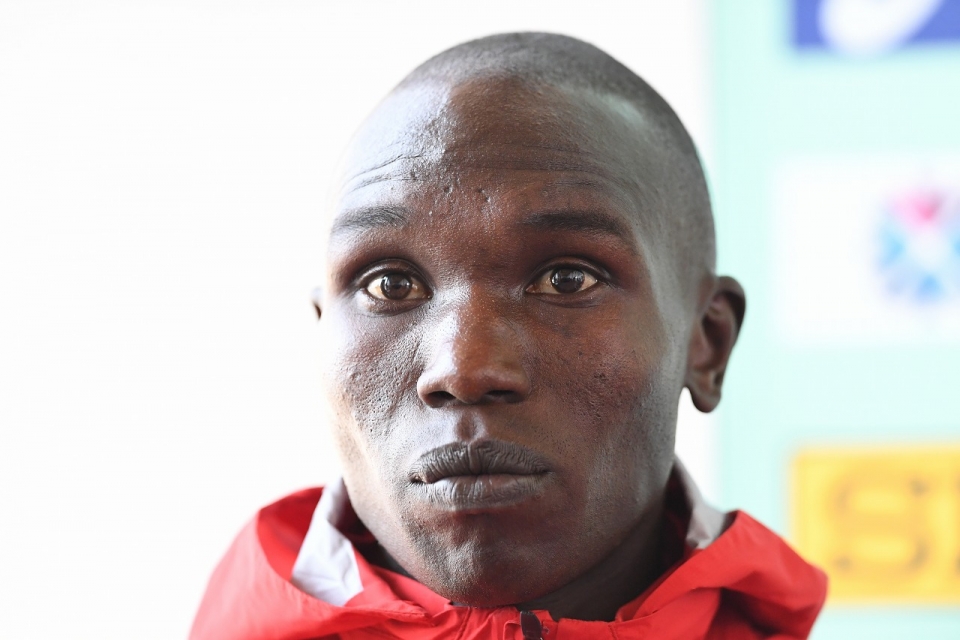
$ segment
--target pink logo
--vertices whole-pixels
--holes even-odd
[[[892,296],[917,303],[937,303],[952,299],[960,299],[960,190],[934,189],[919,189],[895,195],[887,200],[882,209],[879,233],[880,250],[878,265],[888,291]]]

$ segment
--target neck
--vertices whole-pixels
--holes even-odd
[[[613,621],[620,607],[637,597],[659,578],[662,572],[661,540],[663,509],[662,503],[658,508],[653,510],[630,533],[627,538],[599,563],[585,573],[558,590],[539,598],[514,605],[521,610],[547,610],[553,619],[568,618],[597,621]]]

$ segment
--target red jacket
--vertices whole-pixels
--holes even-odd
[[[298,582],[305,591],[331,593],[334,604],[309,595],[291,582],[295,563],[302,572],[308,528],[314,537],[321,489],[297,492],[261,510],[255,519],[243,529],[213,574],[191,632],[190,640],[285,640],[378,638],[484,640],[500,639],[523,640],[519,613],[514,607],[482,608],[456,606],[415,581],[368,563],[341,534],[329,526],[325,540],[317,544],[313,560],[327,576],[314,583]],[[800,558],[780,538],[743,512],[733,512],[715,535],[703,537],[703,519],[687,512],[686,546],[681,559],[641,596],[621,608],[614,622],[590,622],[571,619],[552,620],[546,611],[534,611],[537,620],[525,619],[528,635],[531,621],[544,640],[649,639],[663,640],[726,639],[746,640],[764,638],[780,640],[806,638],[823,603],[826,591],[826,575]],[[340,544],[340,558],[327,561],[323,554],[337,555],[336,544]],[[336,560],[342,564],[334,571],[327,570]],[[337,492],[333,486],[324,500]]]

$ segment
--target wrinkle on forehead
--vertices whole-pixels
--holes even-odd
[[[659,191],[646,188],[631,176],[612,174],[601,167],[578,158],[509,157],[509,152],[498,153],[492,152],[488,154],[476,154],[466,159],[451,159],[447,157],[436,163],[425,163],[421,160],[398,159],[390,165],[366,172],[345,185],[340,194],[341,209],[356,198],[367,199],[364,191],[371,187],[385,188],[394,196],[402,199],[408,191],[436,187],[438,182],[445,184],[452,190],[459,182],[463,171],[475,171],[485,175],[490,185],[488,192],[493,193],[499,189],[509,188],[534,182],[538,183],[543,195],[558,194],[572,190],[592,191],[617,200],[621,207],[635,214],[641,214],[657,206],[656,198]]]
[[[344,180],[344,188],[358,188],[377,181],[377,178],[369,178],[368,175],[379,171],[387,171],[398,162],[409,160],[416,160],[424,157],[424,153],[416,154],[409,154],[399,153],[368,168],[364,168],[354,174],[346,176]],[[351,184],[356,181],[360,181],[358,185]]]

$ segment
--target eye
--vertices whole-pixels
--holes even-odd
[[[396,301],[424,299],[428,297],[426,288],[420,280],[408,274],[394,271],[375,276],[365,287],[366,293],[375,299]]]
[[[545,272],[533,283],[527,287],[527,292],[552,295],[571,294],[590,289],[598,283],[598,279],[586,270],[576,267],[565,266],[553,268]]]

